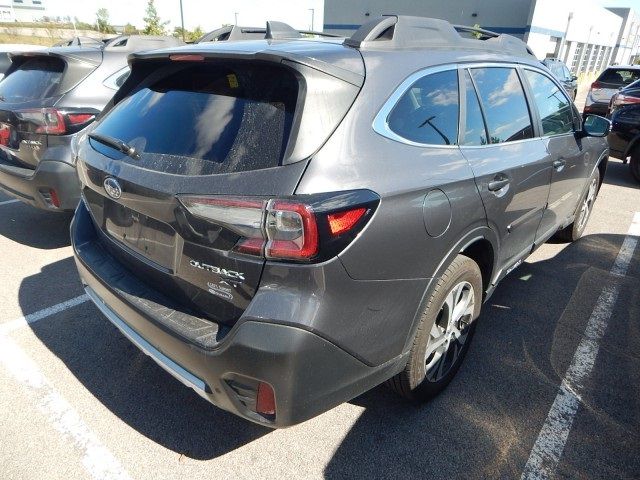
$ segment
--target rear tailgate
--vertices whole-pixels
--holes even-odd
[[[51,109],[62,96],[90,74],[100,63],[102,52],[98,50],[89,52],[83,52],[83,56],[61,54],[48,51],[12,55],[12,64],[0,86],[0,148],[14,161],[28,168],[34,168],[39,164],[41,154],[47,147],[48,133],[65,131],[64,120],[60,113]]]
[[[242,254],[237,248],[242,238],[243,228],[225,219],[225,209],[221,206],[218,219],[204,218],[185,207],[184,196],[207,198],[212,195],[231,195],[236,208],[244,202],[259,205],[272,197],[285,197],[293,194],[306,166],[306,159],[319,147],[345,114],[360,88],[305,66],[285,66],[281,62],[231,59],[204,60],[182,55],[177,61],[167,58],[133,62],[131,78],[138,83],[128,81],[129,94],[94,125],[80,143],[78,169],[84,188],[84,198],[104,243],[114,256],[144,281],[183,304],[187,308],[220,323],[232,324],[249,304],[258,287],[264,263],[262,256]],[[306,128],[305,108],[324,95],[325,112],[320,107],[306,113],[322,126],[313,132]],[[128,156],[99,138],[115,139],[126,143],[135,153]],[[325,90],[330,82],[335,86],[333,99],[327,98]],[[248,207],[244,221],[251,223],[256,211]],[[295,155],[303,155],[302,161],[292,161]],[[259,224],[262,220],[259,213],[254,223]],[[140,76],[140,70],[152,73]]]

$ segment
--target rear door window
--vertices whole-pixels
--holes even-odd
[[[0,84],[0,100],[9,103],[17,103],[48,98],[57,94],[64,71],[65,67],[65,62],[58,58],[36,57],[27,60],[5,78]]]
[[[602,73],[598,79],[600,82],[614,85],[618,86],[627,85],[639,79],[640,79],[640,70],[630,69],[608,68]]]
[[[439,145],[452,145],[457,143],[459,108],[458,78],[456,69],[427,75],[418,80],[403,94],[394,107],[387,120],[390,129],[398,135],[410,141],[422,144]]]
[[[514,68],[492,67],[471,69],[471,73],[477,88],[484,111],[490,138],[490,143],[501,143],[532,138],[533,134],[532,124],[523,89],[517,72]]]
[[[140,89],[114,107],[97,126],[95,133],[120,140],[135,148],[141,157],[136,163],[143,167],[174,174],[193,175],[224,173],[273,167],[281,162],[290,135],[299,89],[297,78],[288,70],[280,66],[243,63],[217,63],[166,65],[166,74],[158,73],[155,82]],[[128,159],[117,151],[96,141],[90,141],[93,148],[112,158]]]
[[[525,75],[533,93],[534,97],[534,101],[539,113],[542,125],[543,135],[555,135],[573,132],[573,117],[570,102],[560,89],[548,78],[540,73],[529,70],[525,70]]]

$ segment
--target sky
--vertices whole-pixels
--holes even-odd
[[[225,1],[211,0],[182,0],[184,13],[185,27],[189,30],[199,26],[205,31],[217,28],[223,24],[235,24],[235,12],[238,18],[238,24],[244,26],[263,26],[266,18],[284,21],[299,29],[309,29],[311,25],[312,13],[314,18],[314,30],[322,30],[323,20],[323,0],[229,0]],[[147,0],[46,0],[48,15],[64,17],[68,15],[89,23],[95,22],[95,13],[100,8],[107,8],[110,15],[110,23],[117,25],[131,23],[142,28]],[[156,7],[160,18],[171,21],[170,30],[180,25],[180,0],[155,0]]]
[[[312,7],[314,11],[314,30],[322,30],[323,20],[323,0],[229,0],[225,1],[211,0],[182,0],[185,19],[185,28],[192,29],[199,25],[205,31],[217,28],[223,24],[234,24],[237,12],[238,24],[244,26],[263,26],[266,19],[275,19],[284,21],[299,29],[307,29],[311,27]],[[147,0],[47,0],[48,14],[52,16],[76,16],[81,20],[91,23],[95,22],[95,13],[98,8],[107,8],[110,14],[111,24],[123,25],[129,22],[142,28]],[[160,17],[171,22],[169,30],[180,25],[180,0],[154,0]],[[591,0],[604,6],[631,7],[640,12],[640,0]],[[394,0],[388,0],[392,6]],[[503,0],[508,4],[509,0]]]

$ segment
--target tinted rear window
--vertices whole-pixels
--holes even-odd
[[[17,70],[8,75],[0,84],[0,100],[11,103],[17,103],[47,98],[56,95],[64,72],[65,64],[63,60],[56,58],[37,57],[29,59],[20,65]]]
[[[398,135],[411,141],[423,144],[442,145],[457,144],[459,101],[457,70],[450,70],[425,76],[414,83],[398,101],[388,118],[388,123],[391,130]]]
[[[224,173],[273,167],[279,164],[283,156],[289,137],[298,95],[298,81],[290,71],[276,65],[210,63],[177,65],[173,64],[166,67],[167,75],[125,99],[109,112],[96,128],[95,133],[112,137],[125,142],[136,149],[142,158],[135,163],[143,167],[175,174],[194,175]],[[129,159],[112,149],[92,140],[92,147],[113,158]]]
[[[640,79],[640,70],[609,68],[602,73],[598,79],[600,82],[612,84],[620,86],[621,85],[627,85]]]

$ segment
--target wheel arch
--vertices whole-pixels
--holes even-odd
[[[441,277],[456,256],[460,254],[467,256],[478,263],[482,276],[483,286],[483,300],[487,298],[487,293],[491,288],[493,276],[497,270],[497,264],[499,248],[499,240],[497,234],[487,226],[480,226],[472,229],[460,238],[445,256],[436,269],[425,290],[412,321],[411,328],[407,337],[402,351],[406,352],[411,347],[420,319],[421,314],[424,309]]]

